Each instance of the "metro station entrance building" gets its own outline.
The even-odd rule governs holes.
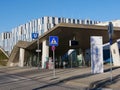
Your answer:
[[[31,42],[20,41],[14,46],[13,51],[12,51],[8,62],[8,66],[22,66],[20,67],[27,66],[38,66],[42,68],[48,68],[48,62],[52,61],[52,54],[53,54],[50,46],[49,45],[49,36],[58,36],[59,38],[59,45],[56,47],[55,52],[56,68],[64,67],[77,67],[83,65],[90,65],[90,37],[93,36],[102,36],[103,38],[103,44],[109,42],[108,29],[107,31],[108,27],[106,26],[88,25],[70,24],[62,23],[57,25],[39,37],[39,39]],[[114,27],[113,43],[114,42],[120,38],[120,28],[116,27]],[[70,40],[74,40],[78,41],[78,45],[74,46],[69,46],[69,42]],[[41,52],[36,52],[36,50],[38,47],[38,40],[39,40],[39,47],[41,50]]]

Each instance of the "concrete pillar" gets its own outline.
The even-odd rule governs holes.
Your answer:
[[[23,67],[24,65],[24,59],[25,53],[25,49],[21,48],[20,47],[19,59],[19,61],[18,66]]]
[[[49,57],[49,46],[47,46],[47,41],[45,39],[42,43],[42,68],[46,68],[46,62]]]

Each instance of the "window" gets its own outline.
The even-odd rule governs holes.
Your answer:
[[[4,34],[4,40],[5,38],[5,32]]]
[[[61,23],[61,18],[58,18],[58,23]]]
[[[56,24],[53,24],[54,27]]]
[[[41,25],[38,25],[38,31],[41,30]]]
[[[68,23],[71,23],[71,19],[68,19]]]
[[[94,23],[95,24],[97,24],[95,20]]]
[[[55,18],[53,16],[52,21],[53,25],[55,22]]]
[[[41,30],[41,36],[44,32],[44,30]]]
[[[79,45],[79,42],[75,40],[69,40],[69,46],[75,46]]]
[[[75,24],[75,19],[73,19],[73,24]]]
[[[11,32],[9,35],[9,38],[11,38]]]
[[[42,17],[42,24],[44,24],[44,17]]]
[[[23,27],[21,27],[21,36],[23,33]]]
[[[35,23],[36,23],[34,19],[33,23],[33,27],[35,27]]]
[[[64,17],[63,19],[62,17],[62,23],[66,22],[65,21]]]
[[[77,22],[78,25],[80,23],[78,19]]]
[[[84,24],[84,20],[82,20],[82,24]]]
[[[89,24],[89,20],[88,19],[86,24]]]
[[[51,24],[47,24],[47,29],[49,30],[51,28]]]
[[[90,24],[92,24],[92,21],[90,19]]]
[[[47,17],[47,23],[49,23],[49,17]]]

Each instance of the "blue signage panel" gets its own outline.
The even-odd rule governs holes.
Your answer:
[[[113,26],[112,22],[109,22],[108,29],[109,38],[110,40],[109,39],[110,45],[112,45],[112,40],[113,30]]]
[[[49,46],[58,46],[58,36],[49,36]]]
[[[38,33],[32,33],[32,39],[38,39],[38,35],[39,37]]]
[[[111,36],[113,33],[113,26],[112,22],[109,22],[108,28],[108,32]]]

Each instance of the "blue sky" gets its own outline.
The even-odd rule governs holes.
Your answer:
[[[101,21],[108,21],[118,19],[120,19],[120,0],[0,0],[0,33],[2,32],[11,31],[13,27],[14,28],[22,24],[26,24],[25,23],[43,16],[49,16],[66,17],[72,18],[89,19]]]

